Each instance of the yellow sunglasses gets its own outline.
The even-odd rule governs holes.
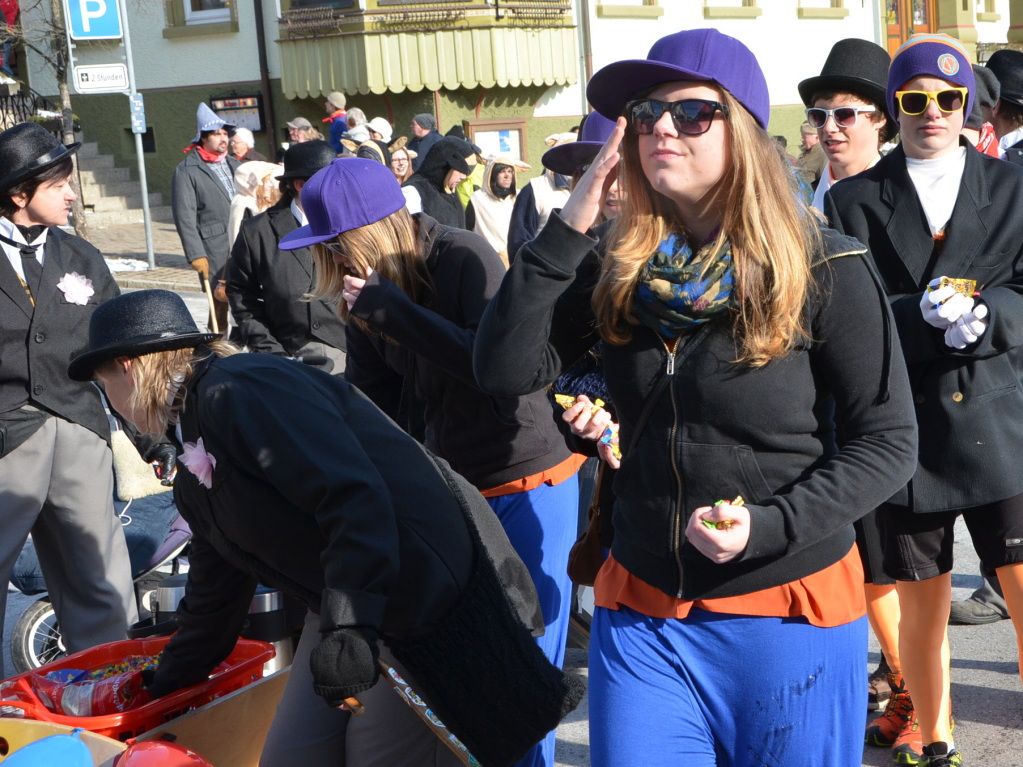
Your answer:
[[[912,90],[896,91],[895,96],[902,113],[912,116],[921,115],[927,108],[932,99],[940,111],[946,114],[953,113],[962,109],[966,101],[968,89],[963,87],[954,87],[937,91]]]

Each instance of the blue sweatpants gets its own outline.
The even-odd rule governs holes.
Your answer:
[[[567,562],[569,550],[577,538],[579,485],[575,475],[555,486],[543,484],[533,490],[488,499],[516,551],[531,574],[539,599],[546,628],[545,635],[535,640],[552,664],[559,668],[563,665],[571,604],[572,584],[567,574]],[[516,767],[552,767],[554,762],[555,731],[551,731]]]
[[[698,767],[735,767],[811,765],[818,767],[859,767],[862,762],[866,686],[867,618],[833,628],[814,627],[801,618],[754,617],[712,613],[694,608],[685,620],[652,618],[629,609],[612,610],[598,607],[592,622],[589,663],[590,746],[592,767],[647,767],[658,764]]]

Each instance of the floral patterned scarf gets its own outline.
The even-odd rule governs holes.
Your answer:
[[[634,301],[634,310],[639,321],[662,336],[670,338],[678,337],[683,331],[706,322],[734,307],[733,295],[735,286],[731,245],[727,242],[718,252],[714,250],[714,240],[694,253],[687,239],[681,235],[670,235],[659,246],[648,262],[641,270]]]

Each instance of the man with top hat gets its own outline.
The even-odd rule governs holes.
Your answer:
[[[63,231],[75,194],[69,186],[73,168],[71,156],[81,144],[63,145],[36,123],[22,123],[0,133],[0,300],[0,479],[0,581],[7,582],[20,550],[31,532],[67,649],[73,652],[126,637],[127,626],[137,618],[125,540],[112,506],[113,478],[109,427],[99,391],[91,384],[70,381],[65,372],[68,358],[87,344],[87,321],[96,307],[119,292],[99,252],[85,241]],[[0,618],[5,610],[7,590],[0,591]]]
[[[1017,165],[1023,165],[1023,52],[1010,49],[1004,49],[993,52],[986,65],[994,73],[999,85],[999,94],[997,102],[990,111],[990,121],[998,138],[998,147],[999,157]]]
[[[1023,491],[1018,457],[1023,449],[1018,417],[1023,405],[1023,221],[1015,214],[1023,191],[1023,172],[975,150],[960,134],[976,96],[975,76],[963,44],[944,34],[912,36],[893,56],[887,83],[888,109],[900,124],[901,144],[870,169],[831,188],[824,209],[832,226],[868,245],[889,300],[907,364],[920,436],[917,468],[910,482],[877,510],[885,574],[896,580],[901,610],[899,633],[903,677],[886,710],[896,763],[959,767],[964,759],[954,746],[947,629],[949,615],[954,525],[962,515],[986,575],[998,575],[1019,642],[1023,632]]]
[[[229,153],[229,140],[237,127],[221,118],[202,102],[197,109],[197,133],[186,151],[187,155],[174,172],[172,184],[172,206],[174,221],[188,262],[206,284],[214,284],[224,269],[231,247],[228,231],[231,201],[235,194],[234,177],[239,161]],[[211,313],[209,324],[220,332],[227,332],[227,304],[215,303],[215,316]]]
[[[284,155],[284,172],[280,178],[282,197],[273,207],[243,223],[233,247],[227,271],[227,290],[233,318],[237,325],[235,340],[252,351],[288,356],[325,356],[331,360],[333,374],[343,373],[345,365],[345,327],[334,308],[322,300],[302,300],[314,287],[313,258],[308,248],[280,252],[278,245],[282,237],[308,222],[301,206],[300,192],[307,180],[334,159],[336,153],[328,142],[316,140],[292,145]]]

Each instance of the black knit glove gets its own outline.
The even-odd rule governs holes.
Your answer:
[[[377,634],[373,629],[362,627],[345,627],[323,633],[321,641],[311,654],[310,665],[314,681],[314,691],[332,707],[338,707],[348,698],[373,687],[380,675],[377,663],[379,652],[376,642]]]

